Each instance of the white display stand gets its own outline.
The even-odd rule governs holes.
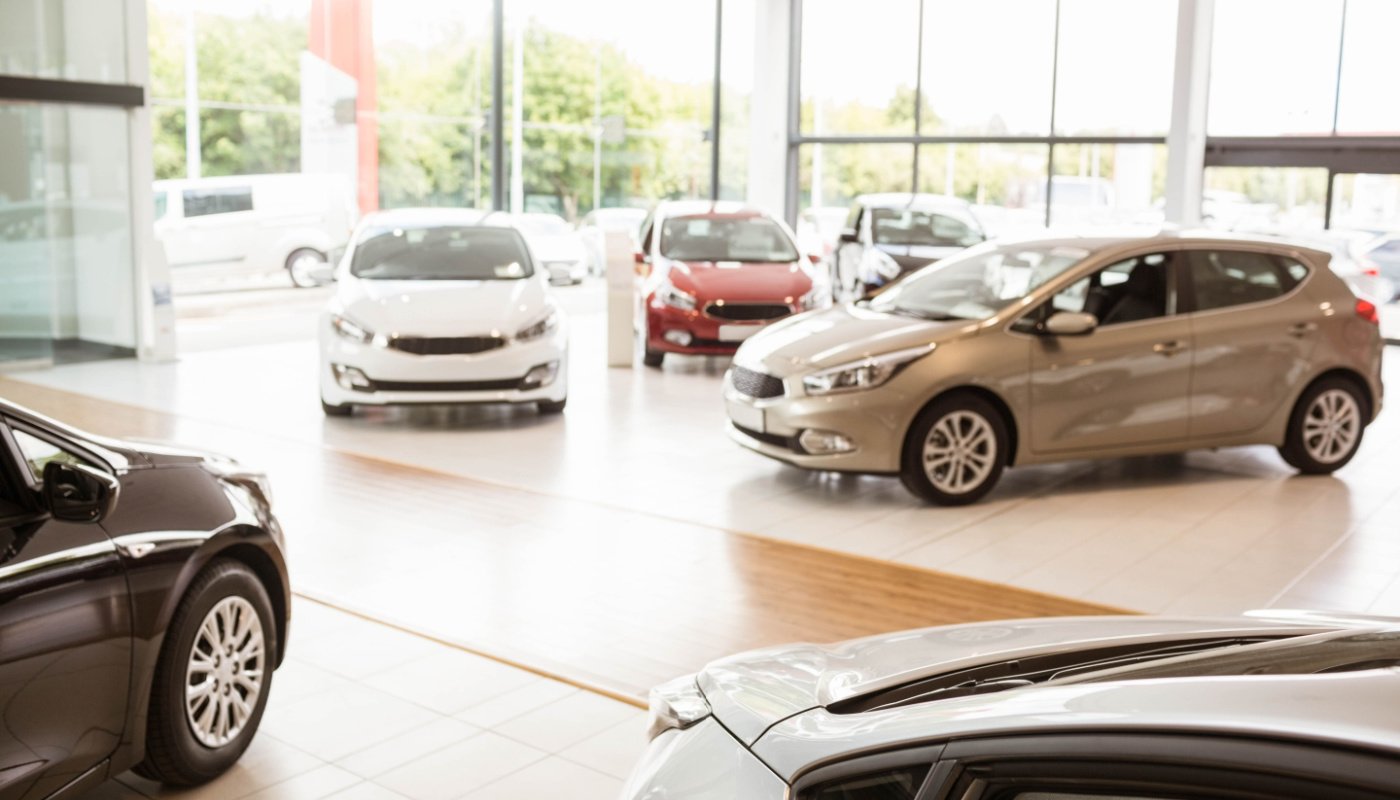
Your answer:
[[[635,271],[634,244],[631,237],[625,232],[608,232],[605,240],[607,296],[607,358],[609,367],[631,367],[634,359],[634,334],[633,327]]]

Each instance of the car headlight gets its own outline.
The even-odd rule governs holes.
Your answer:
[[[559,314],[556,308],[550,308],[542,318],[518,331],[515,336],[516,340],[522,342],[531,341],[547,335],[558,329],[559,323]]]
[[[331,327],[337,334],[346,339],[363,344],[371,344],[374,340],[374,333],[365,327],[340,314],[331,314]]]
[[[649,695],[649,714],[648,739],[653,739],[668,730],[683,730],[709,717],[713,712],[698,686],[695,675],[675,679],[652,689]]]
[[[832,303],[832,295],[830,287],[824,284],[815,284],[811,290],[800,298],[800,308],[805,311],[826,307]]]
[[[862,255],[859,267],[860,276],[866,283],[875,284],[882,284],[895,279],[901,274],[901,269],[897,262],[888,254],[875,247],[867,247]]]
[[[662,304],[682,310],[693,311],[696,307],[696,298],[692,295],[681,290],[666,282],[657,290],[656,297]]]
[[[874,388],[887,382],[906,365],[932,352],[935,348],[934,343],[873,357],[827,369],[804,377],[802,383],[807,394],[817,396]]]

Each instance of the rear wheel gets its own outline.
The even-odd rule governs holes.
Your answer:
[[[194,581],[176,611],[169,626],[154,679],[147,728],[146,759],[134,769],[144,777],[174,785],[196,785],[213,779],[233,765],[247,748],[257,729],[267,702],[276,656],[276,624],[267,591],[258,578],[242,563],[222,559],[211,564]]]
[[[1286,441],[1279,451],[1284,460],[1304,474],[1329,474],[1347,464],[1354,456],[1361,443],[1365,425],[1363,410],[1366,404],[1354,382],[1341,378],[1327,378],[1312,385],[1301,397],[1291,417]]]
[[[913,425],[905,443],[901,479],[906,488],[924,500],[941,505],[961,505],[975,502],[987,494],[998,482],[1007,460],[1007,425],[1000,412],[988,402],[973,394],[956,394],[936,401],[923,411]]]
[[[285,266],[290,277],[292,284],[298,288],[312,288],[318,285],[311,275],[311,270],[327,261],[325,255],[311,248],[299,248],[290,254],[286,259]]]

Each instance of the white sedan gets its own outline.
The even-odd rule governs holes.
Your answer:
[[[540,268],[522,236],[504,215],[450,209],[416,209],[380,212],[363,218],[334,274],[338,288],[323,313],[320,328],[320,390],[323,409],[330,416],[350,415],[354,406],[437,403],[535,403],[542,414],[563,411],[567,396],[567,336],[564,316],[552,298],[547,272]]]

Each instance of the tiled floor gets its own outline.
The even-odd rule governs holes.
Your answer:
[[[298,600],[292,610],[296,634],[283,667],[276,673],[262,727],[247,753],[230,772],[204,787],[171,791],[127,772],[90,796],[90,800],[140,800],[144,797],[189,800],[313,800],[318,797],[345,800],[500,800],[550,796],[565,786],[571,799],[612,800],[645,744],[645,714],[641,709],[308,601]]]

